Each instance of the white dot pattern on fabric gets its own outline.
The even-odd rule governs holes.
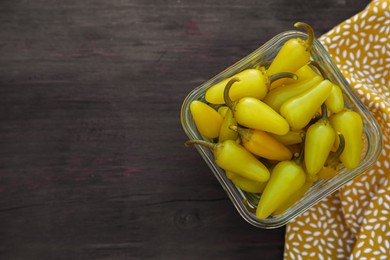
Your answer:
[[[390,4],[390,0],[374,0],[361,12],[337,26],[321,37],[321,41],[349,83],[354,89],[362,101],[376,118],[383,132],[383,147],[381,154],[373,168],[346,184],[337,192],[329,196],[289,223],[286,229],[285,250],[284,259],[332,259],[390,259],[390,139]]]

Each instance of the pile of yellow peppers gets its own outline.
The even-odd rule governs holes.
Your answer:
[[[239,188],[247,192],[261,194],[256,210],[257,218],[262,219],[282,213],[302,197],[307,190],[318,180],[333,177],[342,165],[349,170],[357,167],[360,163],[363,146],[363,124],[361,116],[356,112],[345,107],[343,93],[339,86],[326,78],[322,68],[310,59],[314,36],[313,29],[307,24],[299,22],[294,25],[305,29],[308,35],[307,39],[294,38],[287,41],[279,51],[274,59],[267,65],[246,69],[210,87],[205,94],[205,101],[195,100],[190,105],[190,110],[197,129],[205,139],[187,141],[186,145],[200,145],[210,148],[213,152],[215,163],[224,170],[228,179]]]

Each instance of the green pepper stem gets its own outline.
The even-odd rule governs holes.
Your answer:
[[[324,102],[321,106],[321,120],[322,120],[326,122],[328,121],[328,113],[327,108]]]
[[[344,134],[338,133],[339,140],[339,144],[338,148],[335,153],[335,157],[336,155],[338,159],[344,150],[345,146],[345,139],[343,135]]]
[[[201,145],[210,149],[214,149],[216,145],[216,144],[202,140],[189,140],[185,142],[185,146],[187,147],[191,145]]]
[[[261,61],[258,66],[259,67],[263,67],[267,68],[272,64],[272,60],[263,60],[265,61]]]
[[[304,157],[305,147],[304,149],[305,145],[305,133],[303,132],[301,132],[302,145],[300,150],[299,153],[300,154],[294,154],[294,159],[297,164],[301,165],[303,163]]]
[[[248,140],[250,138],[251,134],[251,133],[253,130],[246,128],[240,127],[235,125],[231,125],[230,124],[229,129],[238,133],[242,139],[244,139]]]
[[[321,65],[316,61],[310,61],[311,66],[312,65],[319,71],[323,78],[325,78],[326,73],[325,72]]]
[[[268,77],[269,82],[269,86],[270,85],[275,81],[282,78],[291,78],[295,80],[299,79],[298,78],[298,76],[296,74],[288,72],[282,72],[278,73],[271,75]]]
[[[329,157],[327,161],[327,165],[328,165],[332,167],[338,166],[337,165],[339,161],[339,158],[343,151],[344,151],[345,145],[345,139],[343,135],[339,132],[338,131],[339,145],[336,151],[329,154]]]
[[[224,91],[224,100],[226,105],[233,111],[235,104],[231,99],[229,95],[229,92],[231,87],[235,82],[239,82],[241,80],[237,77],[233,77],[235,78],[230,79],[226,85]]]
[[[296,27],[297,27],[305,29],[308,35],[308,37],[306,41],[307,44],[306,51],[310,52],[312,48],[314,39],[314,31],[312,27],[306,23],[302,22],[298,22],[293,25]]]

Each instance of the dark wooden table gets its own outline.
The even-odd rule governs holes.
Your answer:
[[[315,27],[317,37],[361,10],[368,4],[368,0],[343,0],[207,1],[171,0],[167,1],[147,0],[88,0],[48,1],[1,0],[0,6],[0,259],[281,259],[283,254],[284,228],[265,230],[253,227],[241,218],[212,174],[195,149],[182,146],[187,138],[181,127],[179,114],[182,101],[192,89],[254,50],[276,34],[292,28],[294,21],[305,21]]]

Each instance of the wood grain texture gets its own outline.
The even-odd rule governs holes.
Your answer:
[[[368,0],[292,0],[259,1],[247,0],[234,1],[144,0],[48,1],[1,0],[0,8],[0,259],[281,259],[283,254],[284,228],[265,230],[255,228],[242,219],[195,149],[186,149],[183,145],[186,138],[180,124],[179,114],[182,101],[192,89],[248,54],[278,33],[292,28],[292,24],[299,20],[312,24],[318,36],[362,9],[368,4]]]

